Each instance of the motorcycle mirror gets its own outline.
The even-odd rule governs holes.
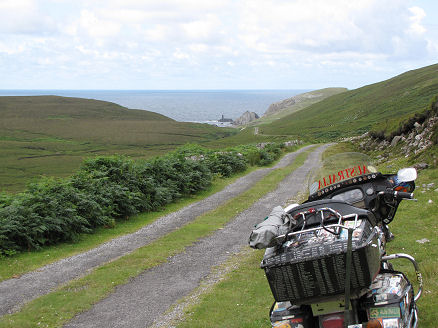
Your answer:
[[[400,169],[397,173],[397,178],[399,182],[407,182],[414,181],[417,177],[417,172],[415,168],[402,168],[404,169]]]

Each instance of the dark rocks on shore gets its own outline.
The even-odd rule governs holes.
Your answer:
[[[227,123],[233,123],[233,120],[230,118],[225,118],[223,114],[222,117],[222,118],[218,120],[218,122]]]

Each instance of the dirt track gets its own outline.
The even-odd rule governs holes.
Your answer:
[[[187,248],[185,252],[170,258],[167,263],[146,271],[125,285],[119,286],[113,294],[95,305],[92,309],[77,316],[64,327],[147,327],[154,323],[174,303],[194,290],[210,272],[211,268],[226,261],[231,254],[239,252],[246,245],[248,236],[252,226],[269,213],[274,205],[282,204],[302,189],[305,177],[311,168],[315,166],[325,146],[321,146],[310,154],[305,164],[286,178],[275,191],[265,196],[247,210],[241,213],[222,229],[210,236],[200,240],[193,246]],[[87,252],[58,261],[15,279],[10,279],[0,283],[0,315],[17,311],[28,301],[52,291],[58,286],[78,277],[83,276],[96,267],[133,251],[193,220],[198,216],[217,207],[247,190],[272,170],[290,165],[298,154],[309,148],[305,147],[294,153],[287,154],[274,167],[259,169],[237,180],[221,191],[203,200],[190,205],[178,211],[162,217],[136,232],[113,240]]]
[[[153,324],[173,304],[196,288],[205,277],[209,275],[212,267],[225,262],[232,254],[240,252],[247,244],[248,237],[252,227],[268,214],[274,205],[283,204],[303,189],[303,183],[307,174],[318,162],[321,152],[326,148],[322,146],[311,153],[303,166],[296,170],[280,183],[276,190],[266,195],[248,209],[237,216],[221,230],[217,230],[214,234],[200,240],[193,246],[186,248],[185,252],[179,254],[169,259],[167,263],[146,271],[125,285],[119,286],[113,294],[95,305],[92,309],[76,316],[72,321],[63,327],[69,328],[90,327],[147,327]]]

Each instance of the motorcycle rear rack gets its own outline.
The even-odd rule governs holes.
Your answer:
[[[350,214],[342,216],[341,214],[332,208],[327,207],[325,208],[321,208],[316,211],[309,211],[301,212],[295,215],[293,218],[302,217],[303,221],[303,225],[300,231],[292,232],[287,233],[276,237],[277,240],[286,240],[290,237],[297,235],[299,240],[303,233],[315,232],[323,229],[335,235],[339,235],[341,229],[349,229],[341,223],[349,219],[354,219],[354,227],[350,229],[354,230],[358,228],[358,214]],[[321,215],[320,220],[321,226],[313,228],[306,229],[306,215],[313,214],[318,211]],[[324,225],[324,212],[329,212],[330,215],[333,215],[339,219],[337,224]]]
[[[422,275],[419,269],[419,266],[415,259],[415,258],[408,254],[400,253],[395,253],[397,254],[393,254],[387,255],[382,257],[382,261],[388,261],[401,258],[409,260],[413,265],[415,269],[416,274],[416,278],[419,285],[419,288],[417,293],[414,298],[414,301],[417,302],[420,298],[422,294],[423,286],[423,280]]]

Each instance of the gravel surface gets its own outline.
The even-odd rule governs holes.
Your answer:
[[[138,248],[148,244],[160,237],[191,221],[198,216],[214,209],[228,200],[244,192],[274,169],[289,166],[300,153],[312,146],[307,146],[293,153],[286,154],[273,168],[262,168],[252,172],[229,185],[221,191],[171,214],[161,217],[149,225],[133,233],[112,240],[86,252],[58,261],[16,278],[11,279],[0,282],[0,315],[16,312],[27,302],[35,298],[53,291],[56,287],[73,279],[86,275],[90,270],[131,252]]]
[[[282,181],[276,190],[266,195],[248,209],[237,216],[222,229],[205,238],[201,239],[192,246],[186,248],[185,252],[176,255],[168,259],[167,263],[148,270],[133,279],[127,284],[117,287],[115,292],[95,305],[90,310],[80,314],[64,326],[65,328],[94,327],[110,328],[117,327],[147,327],[160,321],[160,316],[177,301],[191,293],[211,272],[212,268],[228,260],[231,255],[240,252],[247,244],[249,235],[252,227],[268,214],[274,206],[281,205],[302,190],[307,173],[318,164],[320,155],[327,146],[321,146],[310,154],[304,165],[296,170]]]

